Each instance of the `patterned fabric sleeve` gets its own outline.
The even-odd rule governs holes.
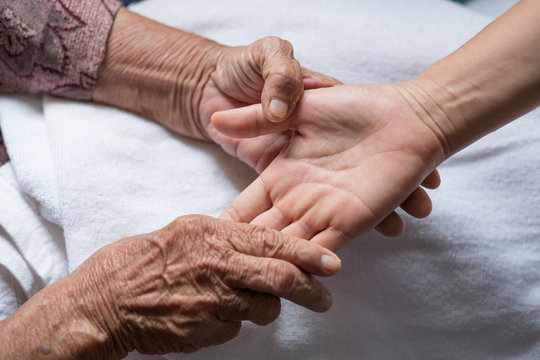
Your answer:
[[[90,100],[96,82],[98,69],[104,57],[106,42],[115,15],[121,4],[118,0],[0,0],[0,93],[46,93],[83,100]],[[0,165],[5,159],[4,150],[0,149]],[[4,143],[0,139],[0,147]]]
[[[112,24],[114,16],[120,5],[117,0],[0,0],[0,92],[37,93],[45,92],[78,99],[90,99],[96,80],[98,68],[103,58],[108,34]]]

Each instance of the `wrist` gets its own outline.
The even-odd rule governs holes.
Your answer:
[[[438,140],[441,154],[441,162],[445,160],[462,148],[463,139],[461,137],[464,131],[463,129],[464,123],[463,118],[455,102],[455,95],[434,81],[430,77],[421,75],[416,78],[397,84],[400,92],[405,99],[409,106],[423,123],[428,127]]]
[[[540,12],[539,2],[523,0],[454,52],[430,66],[416,78],[406,82],[406,87],[413,89],[410,93],[420,111],[425,113],[427,121],[447,144],[446,158],[493,131],[503,126],[536,107],[540,104],[540,71],[538,65],[540,58],[539,26],[536,20]]]
[[[103,307],[96,300],[94,287],[88,280],[91,275],[76,275],[69,276],[45,288],[29,300],[11,316],[0,323],[0,358],[41,359],[97,359],[119,359],[128,354],[126,351],[118,348],[108,328],[110,321],[104,321]]]
[[[58,292],[58,302],[67,299],[72,313],[78,314],[80,324],[85,325],[91,335],[86,353],[90,354],[89,358],[112,359],[124,358],[133,349],[129,344],[125,335],[117,305],[118,295],[115,291],[113,278],[117,268],[107,255],[105,248],[98,251],[63,280],[69,281],[70,286],[65,286]],[[83,339],[76,334],[72,336]]]
[[[163,25],[133,13],[122,7],[118,14],[109,37],[106,56],[99,70],[98,79],[93,95],[95,101],[128,110],[155,121],[180,134],[202,139],[208,139],[206,131],[200,122],[199,109],[203,89],[215,67],[219,57],[225,47],[210,40]]]

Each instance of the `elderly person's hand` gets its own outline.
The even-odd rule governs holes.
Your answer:
[[[195,138],[215,141],[226,150],[260,172],[289,140],[287,134],[273,134],[262,138],[241,140],[228,137],[214,130],[209,117],[215,112],[261,102],[266,118],[271,121],[281,121],[292,113],[305,88],[332,86],[340,83],[336,79],[304,69],[293,56],[293,49],[287,41],[272,37],[261,39],[246,47],[227,47],[204,38],[162,25],[124,9],[120,9],[113,26],[108,43],[106,57],[100,69],[97,83],[93,96],[93,100],[130,110],[160,123],[177,133]]]
[[[426,217],[431,210],[431,200],[419,184],[432,188],[439,186],[439,174],[433,171],[443,155],[440,141],[431,128],[423,122],[403,96],[399,86],[364,85],[360,86],[344,86],[306,91],[296,110],[289,119],[281,123],[271,123],[266,120],[260,104],[214,114],[212,121],[217,129],[230,136],[251,137],[293,129],[294,133],[290,143],[247,189],[236,199],[221,216],[227,219],[269,226],[285,233],[314,241],[331,249],[338,249],[353,237],[368,230],[378,224],[377,230],[386,235],[397,235],[403,231],[403,223],[399,215],[392,211],[398,206],[415,217]]]
[[[334,254],[320,246],[261,227],[227,222],[203,216],[180,217],[164,228],[149,234],[123,239],[101,249],[66,278],[46,288],[32,298],[13,315],[0,324],[0,358],[38,359],[43,358],[66,359],[119,359],[135,349],[143,353],[192,352],[202,347],[222,343],[235,337],[240,329],[242,320],[249,320],[257,324],[266,325],[276,319],[280,312],[280,296],[312,310],[322,312],[330,308],[332,299],[328,289],[308,273],[324,276],[333,275],[340,270],[340,261]]]

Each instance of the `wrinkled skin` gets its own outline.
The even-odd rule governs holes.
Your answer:
[[[222,343],[236,337],[243,319],[265,326],[275,320],[280,312],[280,296],[318,312],[328,311],[332,301],[328,289],[308,273],[325,276],[332,275],[339,271],[339,260],[327,250],[304,240],[292,238],[265,228],[227,222],[203,216],[192,215],[179,218],[164,228],[152,233],[118,241],[100,250],[76,271],[93,275],[92,280],[104,300],[96,302],[106,307],[98,313],[111,315],[102,321],[126,351],[134,349],[144,353],[192,352],[203,347]],[[325,254],[337,261],[329,268],[324,268],[321,259]]]
[[[244,47],[220,48],[221,54],[215,68],[203,90],[199,109],[200,121],[209,138],[218,144],[228,153],[236,157],[260,173],[289,141],[290,137],[289,133],[271,134],[253,139],[238,139],[226,136],[213,128],[210,118],[214,112],[241,107],[252,104],[261,103],[266,119],[273,122],[282,121],[291,114],[305,89],[334,86],[341,83],[334,78],[302,68],[294,57],[292,45],[288,41],[275,37],[266,37]],[[277,99],[287,104],[287,111],[281,117],[273,114],[269,105],[272,99]]]
[[[294,56],[291,43],[276,37],[265,37],[247,46],[229,47],[187,32],[161,24],[122,8],[118,12],[108,41],[106,56],[100,68],[93,96],[94,101],[129,110],[159,123],[176,133],[199,139],[215,141],[227,151],[260,172],[288,141],[287,135],[271,135],[254,141],[233,139],[219,134],[213,130],[210,119],[213,112],[256,103],[262,103],[268,121],[281,121],[292,113],[305,88],[325,87],[340,84],[338,80],[302,68]]]
[[[403,85],[360,85],[356,86],[343,86],[307,91],[291,117],[282,123],[272,123],[266,120],[259,104],[214,114],[212,121],[216,129],[229,136],[246,138],[292,130],[294,134],[289,144],[246,190],[238,197],[221,216],[226,219],[268,226],[288,234],[308,239],[334,250],[341,248],[348,240],[376,226],[382,234],[397,235],[403,231],[403,221],[393,210],[399,206],[414,217],[425,217],[431,212],[431,201],[420,185],[430,188],[438,187],[440,180],[434,167],[444,159],[441,141],[433,130],[405,98]]]

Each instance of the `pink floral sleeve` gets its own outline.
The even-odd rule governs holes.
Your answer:
[[[116,0],[0,0],[0,93],[48,93],[76,99],[90,100],[96,81],[98,69],[104,57],[106,42],[115,15],[121,4]],[[1,148],[3,143],[0,132],[0,164],[6,160],[5,151]]]

